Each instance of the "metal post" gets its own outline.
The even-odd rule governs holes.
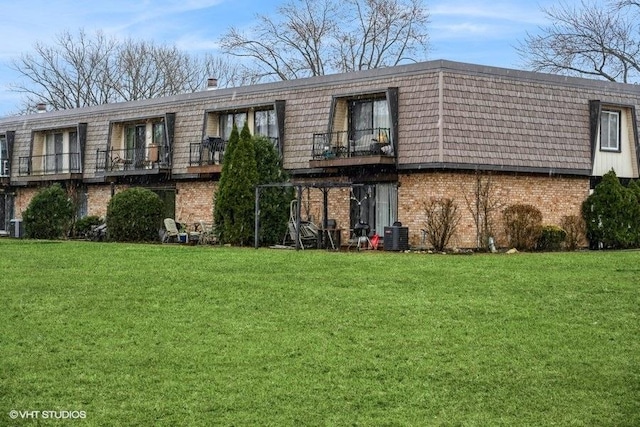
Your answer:
[[[256,186],[255,191],[255,200],[254,213],[255,217],[254,222],[254,248],[258,250],[259,244],[259,221],[260,211],[259,207],[260,197],[260,190],[259,186]]]
[[[327,230],[328,226],[328,193],[329,189],[325,187],[322,188],[323,194],[323,222],[321,236],[321,240],[322,248],[327,248],[326,235],[330,232]]]
[[[300,235],[301,219],[300,217],[301,213],[302,191],[302,187],[298,184],[297,189],[298,194],[297,195],[296,218],[296,247],[295,245],[296,250],[300,250],[300,242],[301,238]]]

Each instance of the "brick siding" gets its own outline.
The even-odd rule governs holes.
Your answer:
[[[416,245],[420,243],[421,235],[420,231],[424,226],[424,204],[431,198],[451,198],[458,206],[458,211],[461,215],[458,231],[453,237],[450,243],[451,247],[468,248],[476,247],[476,229],[474,220],[465,198],[473,203],[478,174],[472,173],[435,172],[431,173],[401,175],[399,179],[398,218],[404,226],[409,226],[410,243]],[[490,176],[494,198],[502,207],[496,210],[494,218],[497,246],[503,246],[507,244],[501,222],[501,211],[508,206],[514,204],[531,204],[541,210],[544,224],[560,224],[562,217],[566,215],[580,215],[580,208],[589,191],[589,179],[582,177],[555,177],[528,175],[493,175],[479,175],[485,177]]]

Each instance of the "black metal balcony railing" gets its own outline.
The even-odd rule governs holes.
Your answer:
[[[150,170],[170,167],[170,161],[168,153],[164,147],[154,145],[150,145],[145,147],[126,149],[98,149],[96,156],[96,171],[112,172],[142,170]]]
[[[189,166],[201,166],[218,164],[222,164],[227,142],[221,138],[217,137],[207,137],[200,143],[194,143],[190,144],[190,149]]]
[[[219,137],[207,137],[200,143],[191,143],[190,147],[189,166],[199,166],[218,165],[222,164],[226,147],[228,142]],[[276,137],[266,137],[273,145],[275,149],[279,152],[279,139]]]
[[[57,154],[43,155],[27,157],[19,157],[18,172],[20,176],[34,176],[65,173],[82,173],[79,153],[59,153]]]
[[[10,166],[8,158],[0,161],[0,177],[8,177],[10,174]]]
[[[345,158],[359,156],[384,156],[391,157],[395,156],[395,150],[393,142],[390,137],[390,128],[374,128],[372,129],[365,129],[354,132],[342,131],[327,133],[319,133],[313,135],[313,148],[312,155],[313,159],[318,160],[338,158]]]

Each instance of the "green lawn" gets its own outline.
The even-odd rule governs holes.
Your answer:
[[[368,252],[354,253],[75,242],[39,242],[2,239],[0,245],[0,425],[166,426],[257,425],[290,426],[310,425],[485,426],[640,426],[640,251],[463,256]],[[84,411],[87,418],[71,422],[10,418],[10,411]]]

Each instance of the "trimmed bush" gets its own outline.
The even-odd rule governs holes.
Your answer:
[[[510,246],[519,250],[534,250],[536,246],[541,233],[542,225],[542,214],[535,206],[523,204],[516,204],[508,207],[503,211],[503,219],[508,242]]]
[[[66,193],[59,184],[55,184],[38,192],[33,198],[23,215],[23,221],[26,238],[47,239],[59,239],[67,236],[72,219],[73,213],[73,208],[72,203]]]
[[[113,196],[108,205],[106,222],[108,238],[115,241],[154,241],[159,239],[159,231],[162,226],[163,203],[158,195],[150,190],[139,187],[132,187]]]
[[[540,237],[539,237],[537,246],[539,250],[544,251],[558,251],[562,249],[562,245],[566,238],[567,232],[559,226],[555,225],[546,225],[541,228]]]
[[[562,217],[561,222],[561,227],[566,233],[565,241],[564,242],[566,250],[573,251],[580,247],[585,237],[585,229],[584,220],[580,216],[574,215],[567,215]]]

